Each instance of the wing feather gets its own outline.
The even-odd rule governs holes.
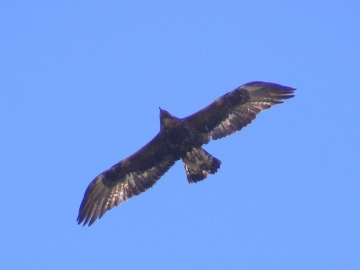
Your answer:
[[[284,99],[293,98],[295,89],[293,88],[273,83],[255,81],[245,84],[222,96],[203,109],[190,116],[183,118],[199,132],[205,135],[210,136],[215,140],[222,138],[240,130],[252,122],[256,118],[257,114],[264,110],[269,108],[274,105],[282,103]]]
[[[170,152],[165,143],[158,134],[146,145],[134,154],[116,164],[109,169],[100,174],[90,183],[85,192],[84,197],[81,203],[77,220],[79,225],[82,221],[84,226],[89,222],[89,226],[96,221],[97,218],[101,218],[107,211],[136,195],[138,195],[154,185],[157,181],[178,159]]]

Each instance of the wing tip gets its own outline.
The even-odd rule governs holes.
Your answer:
[[[82,215],[79,214],[79,215],[76,221],[78,225],[82,225],[84,228],[87,225],[89,228],[99,217],[99,219],[102,217],[95,213],[91,215],[92,214],[88,214],[82,213]],[[85,216],[82,216],[83,215]]]
[[[82,227],[85,227],[87,223],[82,221],[84,221],[84,219],[79,219],[79,218],[76,220],[77,224],[77,225],[81,225],[82,223]],[[90,226],[90,225],[91,224],[87,225]]]
[[[286,86],[280,84],[269,82],[258,81],[254,81],[245,84],[240,87],[250,92],[253,97],[260,95],[267,94],[268,98],[272,99],[273,105],[282,103],[284,102],[283,100],[292,98],[295,96],[295,92],[297,89],[292,87]]]
[[[91,216],[90,215],[85,213],[83,210],[83,209],[80,208],[78,216],[76,221],[78,225],[80,225],[82,224],[83,228],[84,227],[86,226]],[[88,226],[92,225],[89,222]]]
[[[258,81],[253,81],[244,84],[241,86],[242,88],[251,87],[257,86],[264,87],[276,88],[286,93],[292,94],[293,93],[298,89],[292,87],[279,84],[270,82]]]
[[[83,222],[83,227],[87,225],[89,226],[94,223],[99,216],[103,210],[103,203],[99,198],[104,192],[104,187],[105,187],[102,183],[103,177],[103,173],[94,178],[93,182],[91,181],[86,190],[82,201],[80,206],[78,215],[77,220],[78,226]]]

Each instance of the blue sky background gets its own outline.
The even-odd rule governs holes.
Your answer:
[[[360,95],[360,1],[354,1],[115,1],[15,1],[0,2],[0,152],[1,162],[0,269],[360,269],[359,101]],[[178,162],[153,188],[113,209],[89,228],[78,226],[75,222],[84,191],[89,183],[96,175],[137,150],[151,139],[159,130],[159,106],[182,118],[202,108],[219,96],[242,84],[254,80],[270,81],[298,88],[296,97],[261,114],[252,124],[233,136],[206,145],[205,149],[224,162],[217,174],[200,183],[188,185],[182,164]]]

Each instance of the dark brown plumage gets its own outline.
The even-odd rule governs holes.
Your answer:
[[[178,160],[182,159],[187,177],[189,183],[195,183],[206,178],[208,173],[215,174],[220,167],[221,161],[202,149],[202,145],[208,143],[211,138],[215,140],[229,135],[241,129],[251,123],[259,112],[277,104],[283,103],[283,100],[294,96],[294,88],[283,86],[278,84],[262,82],[251,82],[241,86],[219,98],[203,109],[185,118],[178,118],[160,108],[160,131],[151,141],[135,153],[100,174],[90,183],[85,192],[79,211],[77,220],[78,224],[82,223],[91,225],[97,218],[101,218],[107,211],[132,197],[141,193],[152,187],[163,174]]]

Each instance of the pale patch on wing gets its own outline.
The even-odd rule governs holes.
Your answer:
[[[213,129],[212,133],[212,137],[214,140],[219,139],[232,134],[241,129],[249,124],[255,119],[257,114],[262,110],[256,106],[246,106],[242,105],[234,108],[234,109],[225,120],[220,123],[217,127]]]

